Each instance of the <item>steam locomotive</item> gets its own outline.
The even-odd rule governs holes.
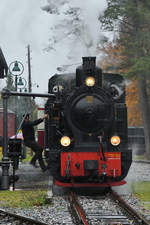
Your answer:
[[[76,68],[76,74],[56,74],[49,79],[48,88],[48,92],[55,94],[56,100],[48,99],[45,105],[45,113],[49,114],[49,118],[45,124],[45,146],[48,151],[48,163],[50,171],[54,178],[56,185],[67,187],[86,187],[90,186],[101,187],[105,187],[121,185],[125,183],[124,179],[128,173],[132,160],[132,151],[128,147],[127,120],[127,110],[125,102],[125,83],[124,79],[121,75],[115,74],[102,73],[102,70],[96,66],[96,57],[82,57],[83,61],[82,66]]]

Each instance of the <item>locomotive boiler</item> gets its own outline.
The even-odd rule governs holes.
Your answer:
[[[48,163],[50,171],[54,178],[56,185],[69,187],[100,186],[106,187],[111,186],[120,185],[125,183],[124,179],[128,173],[132,160],[132,151],[128,147],[127,120],[127,110],[125,102],[125,83],[124,79],[121,75],[104,73],[100,68],[96,66],[96,57],[83,57],[83,62],[81,66],[76,69],[76,73],[64,74],[56,74],[49,79],[48,92],[55,94],[56,98],[52,101],[51,99],[47,100],[45,107],[45,112],[49,115],[49,119],[45,124],[45,143],[48,150]]]

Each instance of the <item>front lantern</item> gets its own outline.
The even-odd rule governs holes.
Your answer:
[[[118,146],[120,143],[120,137],[118,136],[112,136],[110,141],[113,146]]]
[[[69,146],[71,142],[70,138],[67,136],[63,136],[60,141],[61,145],[65,147]]]
[[[93,77],[87,77],[85,81],[86,85],[90,87],[94,86],[95,84],[95,78]]]

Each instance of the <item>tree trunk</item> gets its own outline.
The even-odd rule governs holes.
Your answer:
[[[145,141],[145,145],[146,155],[147,159],[150,159],[150,111],[148,101],[147,91],[146,84],[146,79],[144,75],[142,78],[138,80],[139,94],[139,98],[140,106],[142,114],[143,123],[144,129]]]

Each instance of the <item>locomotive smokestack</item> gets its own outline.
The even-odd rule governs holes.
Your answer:
[[[95,78],[95,85],[102,87],[102,70],[98,67],[96,65],[96,57],[82,57],[83,62],[81,66],[76,69],[76,85],[77,87],[82,85],[84,84],[87,77],[91,77]]]
[[[92,69],[96,67],[96,57],[82,57],[83,63],[83,69],[87,69],[85,70],[89,69]]]

